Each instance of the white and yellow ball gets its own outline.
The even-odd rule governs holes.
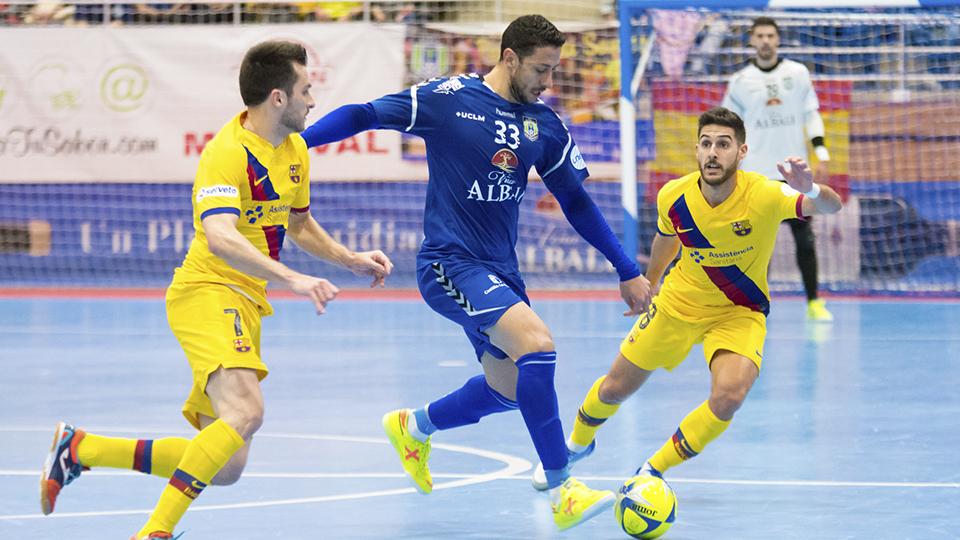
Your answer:
[[[660,537],[671,527],[676,518],[677,502],[676,495],[670,486],[660,478],[646,474],[631,477],[620,488],[614,508],[617,522],[628,535],[634,538],[646,540]]]

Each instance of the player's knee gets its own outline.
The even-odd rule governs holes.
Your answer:
[[[615,377],[608,374],[602,382],[598,391],[598,396],[603,403],[614,405],[620,404],[627,400],[636,390],[636,385],[631,384],[622,378]]]
[[[550,352],[555,351],[555,346],[550,332],[545,328],[541,329],[538,329],[530,334],[527,341],[527,347],[530,353],[537,352]]]
[[[745,400],[750,387],[736,386],[727,387],[718,389],[710,396],[709,405],[713,413],[721,420],[730,420],[738,409],[740,408]]]
[[[227,424],[234,428],[243,439],[248,440],[262,426],[263,420],[263,407],[256,405],[247,405],[222,414],[221,417]]]

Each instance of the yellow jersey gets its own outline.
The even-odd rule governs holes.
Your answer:
[[[741,306],[767,315],[770,311],[767,272],[781,220],[802,217],[801,210],[803,195],[783,183],[771,180],[759,173],[740,171],[736,173],[736,184],[730,196],[716,207],[711,207],[704,198],[699,185],[700,171],[669,181],[658,193],[658,233],[667,236],[677,236],[682,244],[680,260],[666,277],[660,292],[658,306],[678,317],[690,319],[711,316],[720,307]]]
[[[264,254],[279,260],[290,212],[308,212],[310,202],[309,179],[309,158],[305,142],[299,134],[291,134],[277,147],[244,127],[245,111],[228,122],[205,147],[201,155],[192,191],[193,216],[195,235],[182,266],[176,269],[173,280],[175,284],[198,283],[215,283],[225,285],[245,295],[257,304],[262,315],[270,315],[272,309],[266,298],[266,281],[238,271],[211,252],[201,222],[207,216],[220,213],[230,213],[238,216],[237,228],[242,235]]]

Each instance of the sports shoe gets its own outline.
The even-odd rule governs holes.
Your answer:
[[[181,533],[175,536],[171,533],[159,531],[154,531],[156,532],[151,533],[146,536],[139,539],[135,535],[131,536],[130,540],[176,540],[180,538],[184,533]]]
[[[43,467],[40,484],[40,499],[42,514],[47,515],[53,512],[57,498],[62,488],[80,476],[84,468],[80,463],[77,457],[77,447],[84,437],[85,432],[63,422],[59,422],[56,427],[54,439],[50,451],[47,456]]]
[[[430,438],[423,442],[419,441],[410,434],[407,428],[407,421],[413,411],[409,409],[398,409],[385,414],[382,419],[383,428],[400,458],[401,464],[419,492],[426,494],[431,493],[433,488],[431,476],[428,465],[428,461],[431,448]]]
[[[537,465],[531,478],[531,483],[534,489],[538,491],[544,491],[549,488],[542,462]],[[596,439],[594,439],[585,449],[579,452],[575,452],[567,448],[568,464],[568,470],[572,469],[573,464],[582,459],[592,454],[596,447]]]
[[[656,469],[647,461],[641,467],[636,470],[635,475],[648,475],[663,479],[663,473]]]
[[[614,504],[615,495],[612,491],[602,490],[593,490],[571,476],[560,487],[560,498],[558,503],[552,505],[554,522],[561,531],[574,527],[609,509]]]
[[[824,300],[820,299],[809,300],[807,307],[807,318],[813,321],[824,322],[829,322],[833,320],[833,317],[831,313],[825,306]]]

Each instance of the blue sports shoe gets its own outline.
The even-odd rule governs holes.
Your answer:
[[[568,470],[572,470],[573,465],[578,461],[592,454],[596,447],[596,438],[581,452],[575,452],[567,448],[568,462]],[[532,476],[531,483],[534,489],[540,491],[544,491],[548,489],[548,484],[542,463],[538,463]]]
[[[80,476],[84,469],[77,457],[77,447],[84,437],[85,432],[63,422],[59,422],[56,427],[55,436],[43,468],[40,485],[40,498],[42,513],[47,515],[53,512],[57,498],[62,488]]]

